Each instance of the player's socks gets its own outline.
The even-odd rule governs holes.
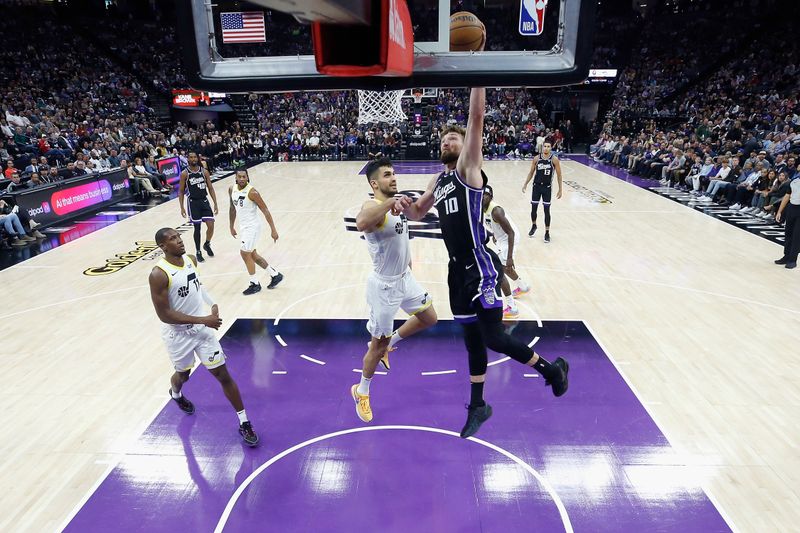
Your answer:
[[[182,397],[182,393],[179,391],[180,392],[176,392],[170,388],[170,393],[173,399],[177,399],[181,397]]]
[[[484,402],[483,396],[484,382],[476,383],[471,382],[470,393],[470,407],[477,407],[485,405],[485,400]]]
[[[266,268],[268,274],[273,277],[279,274],[279,272],[270,265],[269,264]]]
[[[390,340],[389,347],[390,349],[394,347],[394,345],[404,339],[400,336],[398,331],[396,330],[395,330],[392,335],[392,336]]]
[[[251,275],[249,280],[251,284],[260,284],[256,275]]]
[[[237,411],[237,414],[240,424],[242,424],[248,421],[248,418],[246,414],[246,411],[244,409],[240,411]]]
[[[363,395],[369,395],[369,390],[372,378],[365,378],[362,373],[361,379],[359,385],[357,389],[358,394]]]

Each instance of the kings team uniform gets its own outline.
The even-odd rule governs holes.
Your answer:
[[[509,240],[509,236],[498,223],[494,221],[492,214],[493,210],[498,206],[493,200],[488,206],[484,216],[484,221],[485,227],[489,229],[494,236],[496,243],[497,251],[500,261],[504,267],[507,263],[508,250]],[[514,244],[516,248],[520,240],[520,233],[518,228],[508,215],[506,217],[514,232]]]
[[[168,353],[176,371],[183,372],[193,368],[196,353],[203,365],[210,370],[225,364],[225,356],[213,330],[202,324],[170,324],[162,323],[162,337],[166,345]],[[200,284],[196,266],[187,255],[183,255],[184,267],[179,267],[170,263],[163,258],[155,265],[168,276],[168,296],[170,308],[190,316],[204,316],[208,314],[205,310],[205,304],[199,290]]]
[[[235,209],[240,228],[239,234],[241,242],[241,250],[247,252],[255,250],[265,228],[265,221],[260,216],[260,210],[257,204],[249,198],[249,194],[253,187],[248,183],[244,189],[239,189],[237,185],[233,185],[231,193],[231,200]]]
[[[395,315],[399,307],[411,316],[431,307],[432,300],[428,293],[418,284],[409,267],[411,259],[407,219],[401,215],[394,215],[390,212],[385,215],[384,221],[374,230],[364,234],[374,268],[368,279],[367,286],[367,300],[370,310],[370,314],[367,329],[374,338],[388,337],[392,335]]]
[[[548,158],[544,158],[540,155],[537,162],[535,175],[533,180],[532,195],[531,203],[539,203],[540,200],[545,204],[551,204],[552,188],[552,182],[554,170],[554,166],[552,160],[552,155]]]
[[[199,166],[199,171],[194,172],[187,168],[187,178],[186,182],[187,186],[188,206],[188,213],[190,221],[194,223],[200,223],[206,220],[214,220],[214,214],[208,199],[208,191],[203,168]]]
[[[456,320],[469,321],[476,317],[476,305],[480,305],[485,309],[502,308],[503,303],[499,290],[500,282],[502,278],[502,266],[497,254],[486,248],[487,234],[482,222],[482,202],[483,188],[476,188],[468,186],[456,170],[442,172],[438,177],[433,192],[443,237],[450,259],[448,267],[448,282],[451,310]],[[484,186],[487,181],[484,174]]]

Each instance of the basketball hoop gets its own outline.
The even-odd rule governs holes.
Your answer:
[[[377,123],[390,123],[392,124],[407,120],[407,117],[403,111],[401,106],[403,91],[374,91],[358,90],[359,108],[358,124]]]
[[[421,104],[423,96],[423,92],[419,91],[415,91],[412,96],[413,96],[414,102],[416,105]]]

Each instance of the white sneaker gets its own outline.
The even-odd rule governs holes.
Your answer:
[[[736,211],[741,209],[742,208],[740,204],[737,203],[730,207],[730,209]]]

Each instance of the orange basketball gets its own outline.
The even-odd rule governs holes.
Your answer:
[[[450,51],[471,51],[478,50],[485,41],[486,37],[485,28],[483,24],[474,14],[464,11],[451,14],[450,21]]]

